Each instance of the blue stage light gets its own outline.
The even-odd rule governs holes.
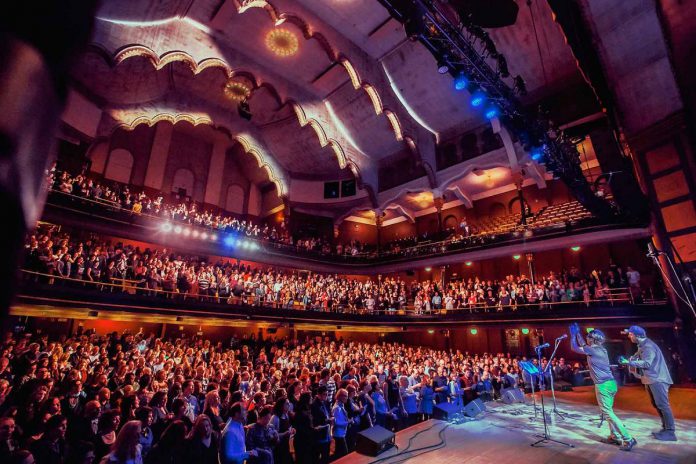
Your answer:
[[[494,106],[489,106],[485,111],[485,117],[489,120],[496,118],[499,114],[499,113],[498,109]]]
[[[481,91],[477,91],[472,94],[471,101],[471,105],[475,107],[477,107],[481,106],[484,102],[486,98],[485,94]]]
[[[468,84],[468,80],[464,74],[460,73],[454,80],[454,86],[457,91],[462,90],[466,88]]]
[[[236,242],[236,241],[235,237],[230,235],[230,236],[225,237],[224,242],[225,245],[229,247],[231,247],[235,246]]]

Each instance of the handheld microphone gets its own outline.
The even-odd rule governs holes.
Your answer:
[[[561,337],[556,338],[556,341],[559,341],[564,339],[568,337],[567,333],[560,336]]]
[[[541,349],[550,347],[550,343],[546,342],[548,343],[545,343],[534,348],[537,350],[539,350]]]

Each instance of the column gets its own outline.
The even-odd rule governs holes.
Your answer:
[[[442,209],[443,207],[444,201],[443,197],[434,197],[434,205],[437,211],[438,234],[442,233],[443,227]]]
[[[144,185],[161,191],[163,183],[169,152],[173,130],[173,125],[166,122],[160,122],[155,127],[155,134],[153,141],[147,168]]]
[[[375,220],[377,231],[377,253],[380,253],[381,249],[381,230],[383,222],[384,213],[380,210],[378,209],[376,210],[375,211]]]
[[[530,252],[526,253],[526,257],[530,276],[529,277],[533,285],[534,284],[536,283],[536,275],[535,271],[534,254]]]
[[[517,190],[520,205],[521,217],[521,222],[523,226],[527,225],[525,202],[522,189],[522,180],[521,176],[515,183]]]
[[[223,207],[226,205],[221,205],[221,192],[224,173],[225,157],[228,146],[228,141],[221,137],[217,137],[214,144],[211,155],[204,199],[204,203]]]

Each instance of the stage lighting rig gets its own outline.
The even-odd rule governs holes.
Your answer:
[[[443,63],[448,66],[450,74],[456,78],[461,72],[468,79],[470,92],[475,95],[475,88],[486,97],[479,102],[494,106],[499,112],[498,118],[510,132],[516,135],[522,145],[528,149],[535,147],[543,147],[543,153],[539,156],[545,161],[547,169],[551,171],[571,188],[580,202],[597,217],[608,219],[615,217],[615,211],[607,201],[596,196],[583,174],[577,149],[540,114],[528,111],[517,98],[515,91],[501,77],[501,73],[491,68],[484,54],[490,56],[492,51],[496,53],[495,44],[481,27],[502,27],[483,24],[480,19],[476,23],[474,15],[465,16],[459,24],[452,12],[452,7],[437,0],[380,0],[392,16],[403,23],[415,20],[420,24],[418,39],[433,54],[439,65]],[[472,41],[473,36],[484,45],[484,52],[479,51]],[[515,87],[518,91],[525,88],[521,79],[515,79]],[[468,21],[470,34],[463,33]],[[485,2],[470,1],[461,3],[481,4]]]

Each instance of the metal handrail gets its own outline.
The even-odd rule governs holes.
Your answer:
[[[612,306],[617,302],[635,305],[628,288],[613,288],[606,299],[595,299],[587,301],[566,301],[552,302],[542,301],[535,303],[518,304],[513,302],[508,305],[498,304],[494,306],[489,306],[484,303],[479,303],[458,308],[448,309],[431,309],[428,313],[423,310],[416,312],[414,305],[410,302],[404,307],[398,308],[376,309],[369,311],[365,308],[359,309],[337,303],[334,308],[308,307],[299,301],[295,299],[291,308],[287,307],[287,303],[277,302],[266,302],[264,297],[259,300],[254,294],[221,296],[217,293],[212,295],[208,295],[148,288],[138,285],[140,281],[115,277],[110,279],[116,283],[79,279],[24,269],[20,269],[22,273],[29,277],[48,279],[49,285],[54,285],[56,280],[68,283],[80,284],[84,286],[90,285],[95,289],[103,291],[108,288],[112,292],[117,289],[130,294],[141,292],[142,297],[162,295],[169,298],[195,299],[224,304],[235,304],[247,306],[261,306],[269,308],[304,311],[337,312],[352,314],[379,314],[411,316],[426,316],[445,315],[451,313],[493,312],[535,310],[543,311],[571,306],[586,307],[598,304],[608,304]],[[653,304],[660,304],[657,300]]]

